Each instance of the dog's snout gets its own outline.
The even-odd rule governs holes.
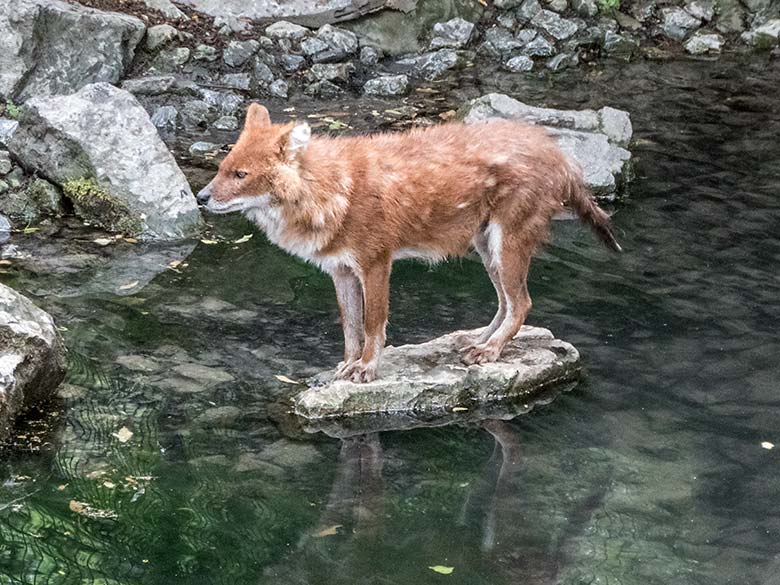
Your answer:
[[[202,204],[207,204],[211,196],[211,192],[210,185],[207,186],[200,190],[196,196],[197,201]]]

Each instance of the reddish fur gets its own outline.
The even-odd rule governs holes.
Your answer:
[[[323,257],[350,253],[357,265],[331,268],[334,279],[358,277],[363,288],[365,341],[361,361],[341,374],[361,382],[374,377],[378,347],[383,347],[390,267],[394,253],[411,248],[439,258],[465,254],[472,245],[487,244],[485,226],[497,223],[503,236],[500,266],[487,266],[501,299],[502,288],[513,309],[501,339],[489,339],[467,348],[464,360],[472,364],[497,359],[504,344],[518,331],[530,306],[525,280],[532,252],[547,238],[551,217],[568,201],[586,219],[609,245],[616,246],[605,214],[593,202],[578,170],[571,167],[561,151],[543,128],[508,121],[479,125],[449,124],[397,134],[334,138],[313,136],[306,147],[292,152],[288,144],[294,124],[272,125],[264,108],[253,105],[248,113],[246,127],[208,188],[214,203],[230,203],[244,197],[270,192],[273,206],[281,215],[286,227],[278,243],[286,248],[316,238],[318,254]],[[353,330],[345,362],[357,361]],[[238,170],[250,173],[243,180],[236,177]]]

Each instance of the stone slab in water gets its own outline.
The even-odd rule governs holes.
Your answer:
[[[548,127],[565,154],[582,168],[586,182],[597,196],[607,196],[620,191],[630,174],[630,163],[631,153],[625,148],[632,138],[632,128],[629,113],[606,106],[598,110],[562,110],[530,106],[503,94],[485,94],[469,102],[458,113],[465,123],[481,123],[499,119],[519,120]]]
[[[423,343],[386,348],[380,370],[380,378],[368,384],[357,384],[347,381],[332,381],[330,371],[314,378],[310,387],[293,398],[294,413],[308,419],[323,419],[385,413],[425,413],[436,414],[458,408],[467,408],[508,399],[525,398],[531,399],[552,386],[576,379],[581,369],[578,351],[569,343],[556,339],[549,330],[525,325],[505,350],[500,361],[483,365],[465,366],[459,360],[457,340],[463,335],[477,333],[460,331]]]
[[[51,397],[64,376],[64,346],[51,316],[37,307],[25,297],[0,283],[0,441],[7,435],[14,419],[26,409]]]

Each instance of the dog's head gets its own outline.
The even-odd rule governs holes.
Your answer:
[[[263,205],[274,192],[276,181],[283,169],[294,167],[309,143],[311,133],[308,124],[294,124],[272,125],[267,109],[260,105],[252,103],[248,109],[244,127],[234,147],[221,163],[217,174],[208,185],[198,193],[197,198],[212,213],[224,213],[246,210]]]

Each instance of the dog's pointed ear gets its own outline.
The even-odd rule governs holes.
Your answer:
[[[293,160],[305,152],[311,138],[311,129],[307,123],[302,123],[289,125],[282,134],[280,138],[280,149],[283,156],[289,160]]]
[[[263,106],[256,103],[251,103],[247,111],[244,128],[246,129],[267,127],[271,125],[270,115],[267,109]]]

